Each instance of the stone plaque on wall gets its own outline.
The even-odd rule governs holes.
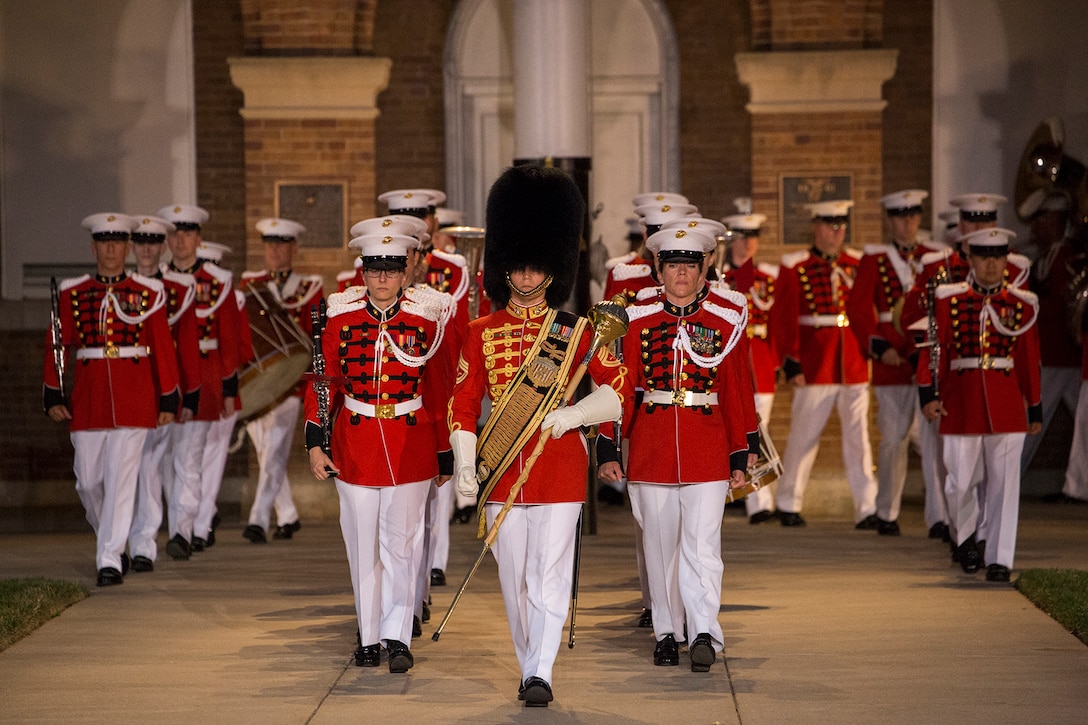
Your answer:
[[[346,182],[324,182],[318,183],[276,182],[276,216],[299,222],[307,229],[297,242],[301,248],[346,248]]]
[[[782,203],[780,238],[785,245],[808,245],[812,243],[811,222],[811,213],[805,205],[817,202],[851,198],[852,178],[851,174],[827,175],[789,175],[783,174],[780,178],[780,196]],[[851,227],[847,225],[845,243],[849,244],[851,237]]]

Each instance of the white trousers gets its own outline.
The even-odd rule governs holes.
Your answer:
[[[986,539],[985,564],[1001,564],[1011,569],[1013,565],[1017,531],[1020,485],[1019,463],[1026,433],[979,435],[944,435],[943,440],[944,459],[948,474],[946,481],[946,498],[956,534],[956,543],[961,545],[979,526],[980,515],[985,519],[986,533],[977,537]],[[985,488],[981,501],[977,490],[981,477],[985,479]]]
[[[433,540],[432,555],[428,569],[438,569],[445,571],[448,564],[450,540],[449,542],[450,523],[454,510],[456,487],[452,479],[441,487],[437,487],[436,495],[433,504],[435,508],[435,514],[431,531]]]
[[[575,539],[581,502],[513,506],[502,524],[492,550],[497,565],[499,579],[513,644],[521,672],[521,680],[536,676],[552,684],[554,662],[564,635],[564,627],[571,599]],[[489,529],[502,507],[502,503],[486,503],[485,512]]]
[[[372,487],[349,484],[336,478],[336,487],[340,504],[340,525],[345,544],[362,645],[385,644],[395,639],[410,647],[414,604],[416,599],[416,573],[422,553],[424,508],[431,479],[402,485]]]
[[[128,539],[129,551],[133,557],[140,556],[146,557],[153,561],[157,558],[157,534],[163,520],[164,466],[170,460],[168,456],[171,445],[173,425],[164,425],[148,431],[142,450],[135,501],[134,515]]]
[[[872,390],[877,402],[876,422],[881,435],[881,441],[878,449],[876,513],[885,521],[896,521],[900,512],[902,495],[905,485],[908,463],[908,449],[913,439],[917,444],[918,434],[917,422],[921,419],[920,404],[916,387],[911,385],[873,386]]]
[[[820,435],[834,407],[837,411],[841,426],[843,461],[854,503],[855,520],[859,521],[876,512],[875,500],[877,484],[872,472],[872,457],[868,430],[869,384],[847,385],[807,385],[794,389],[791,416],[792,422],[783,457],[783,473],[778,485],[776,499],[778,510],[786,512],[798,512],[802,510],[804,493],[818,453]]]
[[[1083,381],[1080,386],[1075,418],[1073,436],[1064,485],[1062,491],[1068,496],[1088,501],[1088,381]]]
[[[100,569],[110,567],[122,571],[121,558],[132,523],[139,468],[144,442],[149,430],[144,428],[118,428],[105,430],[73,431],[70,435],[74,449],[74,471],[76,478],[76,490],[85,509],[86,517],[96,534],[96,567]]]
[[[746,497],[745,502],[746,513],[750,516],[761,511],[774,511],[774,495],[771,486],[765,486]],[[755,393],[755,407],[760,419],[765,425],[769,424],[774,398],[774,393]]]
[[[927,529],[940,522],[948,524],[950,520],[945,499],[945,484],[946,472],[944,466],[941,439],[939,432],[939,421],[928,421],[919,412],[916,416],[919,448],[923,478],[925,487],[924,517]],[[921,405],[914,390],[915,405]]]
[[[641,604],[644,609],[652,609],[644,549],[643,532],[640,496],[641,486],[632,482],[628,482],[627,490],[631,505],[635,528],[635,545],[636,565],[640,584]]]
[[[207,539],[217,510],[216,502],[222,481],[232,434],[238,414],[236,412],[229,416],[210,423],[202,458],[198,507],[193,527],[193,536]]]
[[[725,645],[718,617],[721,605],[721,592],[724,567],[721,555],[721,532],[722,514],[729,482],[723,480],[689,485],[640,484],[644,545],[652,606],[655,637],[659,641],[667,634],[674,634],[677,640],[691,642],[699,633],[709,633],[716,651],[721,651]]]
[[[259,471],[256,491],[247,523],[259,526],[266,531],[270,529],[272,511],[275,507],[278,526],[298,522],[299,516],[292,497],[287,472],[288,461],[301,406],[301,399],[293,395],[288,397],[265,414],[247,423],[246,432],[254,444]]]
[[[211,422],[194,420],[183,424],[176,423],[171,426],[173,457],[172,465],[168,465],[163,482],[167,492],[169,537],[180,535],[187,541],[191,541],[200,500],[203,458]]]
[[[1057,410],[1060,403],[1064,403],[1071,415],[1075,416],[1078,406],[1078,392],[1081,386],[1081,370],[1076,367],[1045,367],[1041,367],[1040,386],[1042,417],[1042,429],[1039,434],[1027,437],[1025,442],[1021,460],[1021,472],[1026,471],[1035,455],[1051,421]]]

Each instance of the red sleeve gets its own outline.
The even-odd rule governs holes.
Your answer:
[[[464,430],[475,433],[483,399],[486,394],[485,373],[483,369],[481,331],[484,326],[483,317],[469,324],[465,341],[461,348],[457,364],[454,384],[448,408],[447,422],[449,431]]]
[[[875,255],[866,254],[860,261],[858,272],[846,304],[846,313],[849,320],[849,325],[863,358],[870,359],[871,355],[870,341],[878,336],[878,320],[874,303],[877,282],[879,278]]]
[[[798,304],[799,284],[795,269],[783,265],[778,279],[775,302],[771,310],[771,316],[774,338],[780,361],[788,357],[800,363]]]
[[[199,390],[201,382],[200,377],[200,361],[198,328],[195,313],[195,306],[190,305],[176,322],[173,329],[173,333],[177,349],[177,353],[180,382],[183,394]]]
[[[159,395],[163,396],[179,392],[179,382],[178,359],[173,338],[169,327],[166,309],[162,308],[149,316],[144,325],[148,335],[148,345],[151,349],[151,354],[155,377],[158,388]]]
[[[1017,342],[1014,354],[1014,366],[1022,393],[1028,406],[1040,405],[1040,378],[1041,374],[1040,361],[1040,343],[1038,333],[1038,325],[1034,324],[1031,328],[1022,334]]]

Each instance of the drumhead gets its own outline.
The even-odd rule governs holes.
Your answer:
[[[262,368],[250,367],[239,376],[239,393],[242,405],[239,414],[239,420],[243,422],[262,415],[287,397],[292,391],[302,375],[309,369],[312,361],[312,355],[302,350],[266,361]]]

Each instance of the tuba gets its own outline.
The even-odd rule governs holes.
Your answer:
[[[465,257],[466,261],[465,273],[468,278],[468,301],[469,319],[474,320],[479,316],[480,300],[480,291],[479,277],[484,247],[485,229],[471,226],[452,226],[441,229],[442,233],[448,235],[454,239],[457,253]]]
[[[1045,199],[1053,194],[1065,194],[1071,199],[1071,221],[1078,235],[1083,235],[1088,227],[1088,171],[1082,161],[1063,153],[1064,131],[1061,119],[1049,118],[1040,123],[1027,143],[1019,163],[1014,190],[1014,201],[1018,218],[1027,224]]]

